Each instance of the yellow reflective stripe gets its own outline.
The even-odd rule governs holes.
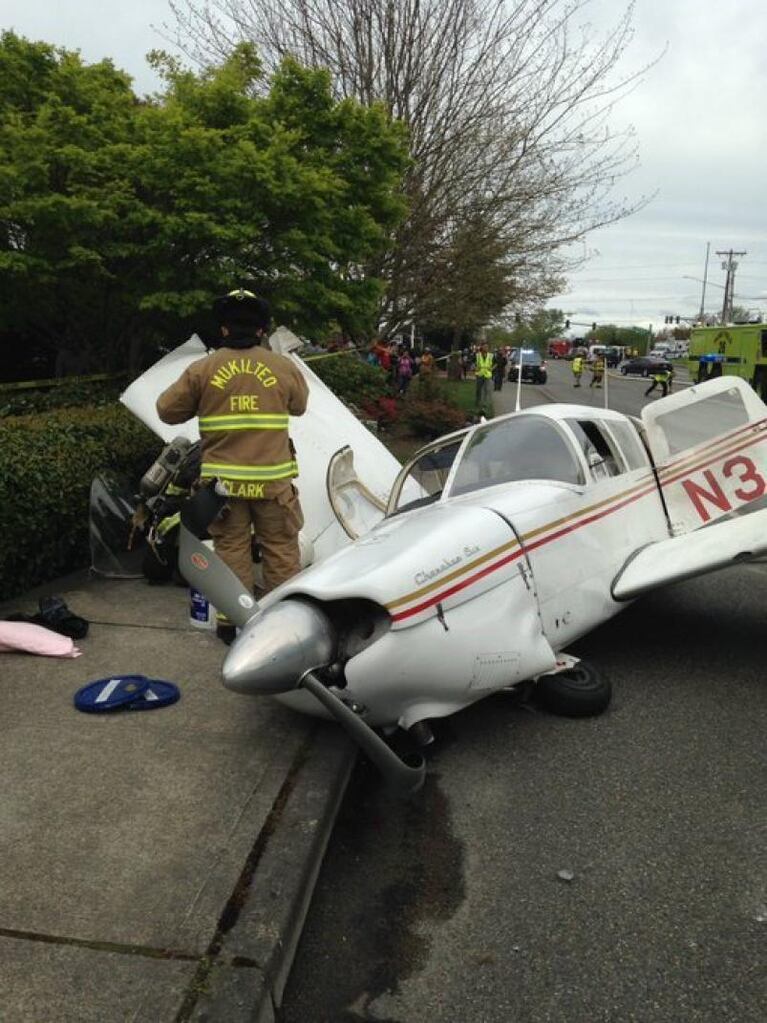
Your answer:
[[[251,413],[209,416],[199,417],[199,427],[201,432],[248,429],[257,429],[286,430],[288,426],[288,414]]]
[[[225,414],[205,416],[200,417],[200,422],[215,424],[236,421],[278,421],[287,424],[289,417],[287,413],[232,413],[230,414]]]
[[[232,430],[279,430],[286,431],[288,428],[288,424],[279,422],[232,422],[208,425],[201,422],[199,425],[200,432],[222,432]]]
[[[201,467],[201,476],[205,478],[220,477],[225,479],[249,481],[272,481],[291,477],[298,474],[298,467],[295,459],[287,462],[269,466],[248,466],[219,463],[203,463]]]
[[[174,515],[167,517],[160,522],[157,528],[158,534],[162,536],[174,527],[180,523],[180,512],[174,513]]]

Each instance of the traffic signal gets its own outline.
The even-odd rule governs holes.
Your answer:
[[[677,315],[675,321],[677,325],[680,323],[680,317],[681,316]]]
[[[566,319],[565,324],[565,328],[568,329],[570,328],[570,320],[568,319]]]
[[[592,332],[595,332],[597,328],[597,326],[596,322],[593,322],[592,325]]]
[[[664,315],[664,324],[668,324],[670,322],[670,318],[667,314],[665,317]]]

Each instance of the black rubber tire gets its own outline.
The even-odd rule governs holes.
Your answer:
[[[629,370],[625,367],[621,367],[621,372],[623,376],[627,375],[628,371]]]
[[[545,710],[558,715],[570,717],[587,717],[600,715],[608,706],[611,699],[612,690],[611,683],[589,663],[580,660],[572,669],[556,674],[540,676],[534,688],[533,694],[535,702]]]
[[[643,378],[647,378],[649,375],[649,371],[647,368],[643,368],[641,374]]]

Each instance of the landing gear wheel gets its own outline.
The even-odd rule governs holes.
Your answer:
[[[552,713],[570,717],[581,717],[596,716],[602,713],[610,703],[612,690],[611,683],[598,672],[596,668],[584,661],[579,661],[571,667],[559,673],[541,676],[534,687],[533,698],[538,705]]]

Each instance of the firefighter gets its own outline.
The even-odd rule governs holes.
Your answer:
[[[270,590],[294,575],[300,568],[298,533],[304,521],[296,490],[291,481],[298,473],[294,449],[288,435],[288,416],[304,414],[309,393],[305,378],[293,361],[262,346],[269,326],[270,312],[267,302],[240,288],[215,301],[213,309],[223,338],[217,350],[193,364],[157,400],[157,412],[165,423],[176,424],[198,416],[201,438],[201,480],[219,478],[231,496],[222,516],[208,526],[216,551],[249,591],[253,593],[252,533],[261,548],[265,589]],[[220,618],[216,634],[227,644],[234,639],[235,629],[226,619]]]
[[[597,355],[592,363],[591,368],[592,377],[589,386],[600,388],[602,387],[602,382],[605,370],[605,361],[603,355]]]
[[[659,384],[662,389],[662,397],[666,397],[668,393],[671,379],[671,372],[667,369],[661,369],[653,374],[653,381],[649,388],[644,392],[647,397]]]
[[[574,381],[573,387],[581,387],[581,378],[584,366],[584,361],[582,356],[579,354],[574,357],[572,361],[572,369]]]

